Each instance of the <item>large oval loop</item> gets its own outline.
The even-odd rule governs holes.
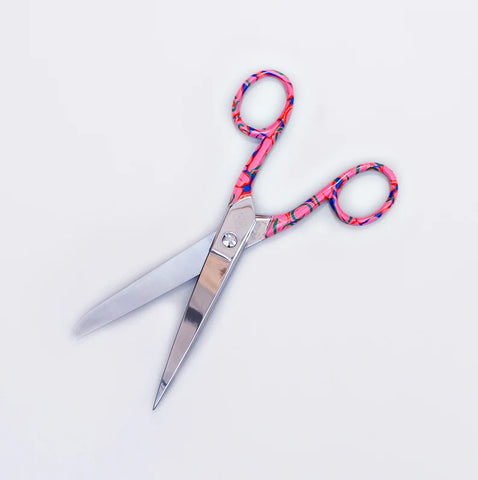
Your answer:
[[[345,172],[328,185],[294,209],[286,213],[273,216],[265,236],[267,238],[272,236],[292,226],[305,217],[325,202],[329,201],[332,208],[340,220],[351,225],[364,225],[373,222],[382,216],[385,212],[391,208],[396,198],[398,191],[398,186],[396,177],[392,170],[383,164],[377,163],[364,163],[352,168]],[[383,205],[375,212],[367,216],[359,218],[349,215],[342,210],[338,201],[339,193],[347,181],[358,174],[369,170],[376,170],[386,176],[390,184],[390,189],[389,194]]]

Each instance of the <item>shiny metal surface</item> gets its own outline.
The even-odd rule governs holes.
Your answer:
[[[184,359],[195,339],[207,315],[212,307],[231,264],[228,260],[212,252],[207,257],[204,267],[193,292],[175,339],[164,371],[160,383],[153,407],[155,409]]]
[[[264,240],[265,240],[265,235],[270,224],[272,220],[271,216],[256,215],[256,222],[253,231],[247,241],[246,248],[248,248]]]
[[[247,242],[254,229],[256,222],[252,201],[249,197],[234,204],[229,210],[213,242],[205,263],[192,294],[172,347],[157,393],[153,407],[155,409],[178,370],[208,316],[236,262],[246,247]],[[224,245],[222,241],[225,232],[232,232],[237,238],[237,244],[231,247]]]
[[[95,307],[84,315],[77,323],[74,329],[75,335],[85,335],[109,323],[146,304],[198,275],[202,268],[215,234],[211,233],[188,248],[170,259],[161,265],[124,288]]]
[[[217,233],[213,232],[138,279],[110,297],[83,315],[74,327],[74,333],[79,336],[88,334],[127,314],[157,298],[184,283],[198,276],[208,255],[209,249]],[[247,248],[262,241],[271,219],[271,217],[256,216],[256,222],[253,230],[246,243]]]

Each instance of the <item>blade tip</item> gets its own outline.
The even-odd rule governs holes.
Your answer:
[[[76,324],[72,329],[72,335],[77,338],[80,338],[86,335],[87,333],[83,327],[79,324]]]
[[[73,326],[72,331],[72,333],[75,337],[80,338],[84,337],[96,329],[90,327],[84,320],[84,316]]]
[[[153,406],[153,411],[156,409],[163,396],[168,384],[162,379],[156,395],[156,397]]]

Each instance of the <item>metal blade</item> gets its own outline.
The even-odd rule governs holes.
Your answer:
[[[155,409],[194,341],[202,325],[214,303],[221,287],[229,270],[230,262],[214,253],[212,251],[208,256],[201,274],[196,285],[179,328],[170,353],[160,384],[154,403],[153,409]]]
[[[215,232],[205,237],[145,275],[141,277],[101,303],[85,314],[76,324],[74,331],[79,336],[87,334],[119,318],[144,305],[191,279],[198,276],[209,252],[209,248],[216,234]],[[272,218],[265,216],[256,216],[256,222],[252,233],[247,241],[247,248],[260,242],[265,239],[265,234]]]
[[[79,320],[74,330],[77,335],[85,335],[136,309],[193,278],[199,274],[206,258],[215,235],[215,233],[211,233],[185,250],[170,259],[150,272],[141,277],[88,312]]]
[[[236,203],[230,208],[216,237],[213,242],[205,263],[192,294],[171,350],[158,390],[153,407],[155,409],[190,349],[199,331],[204,324],[228,277],[237,260],[246,248],[246,244],[254,229],[256,222],[251,198],[249,197]]]

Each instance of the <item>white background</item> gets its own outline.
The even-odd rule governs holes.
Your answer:
[[[476,314],[478,127],[478,6],[474,0],[204,2],[3,0],[0,10],[0,478],[5,479],[354,479],[478,479],[478,323]],[[191,288],[191,284],[80,341],[70,334],[76,320],[99,301],[218,226],[236,178],[257,142],[239,133],[230,117],[231,100],[244,78],[262,68],[276,68],[291,77],[297,98],[290,122],[257,178],[254,190],[257,213],[279,213],[294,207],[348,168],[366,160],[386,163],[397,173],[400,189],[396,205],[380,221],[360,229],[340,223],[326,205],[295,227],[249,251],[239,265],[191,355],[156,412],[150,411],[158,382]],[[366,174],[343,189],[342,206],[355,214],[365,214],[385,199],[388,184],[378,174]],[[282,109],[282,88],[271,79],[250,90],[244,103],[244,117],[259,126],[269,123]]]

